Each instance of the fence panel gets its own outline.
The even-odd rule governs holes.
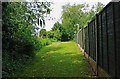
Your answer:
[[[102,27],[101,23],[102,23],[101,19],[101,15],[99,13],[98,18],[98,23],[99,27],[98,25],[99,29],[99,36],[98,34],[99,39],[98,44],[99,42],[99,52],[98,56],[99,54],[99,60],[98,58],[99,61],[98,62],[99,66],[103,67],[102,66],[103,57],[102,52]]]
[[[94,61],[96,61],[96,35],[95,24],[96,20],[94,18],[93,25],[93,42],[94,44],[93,49],[94,57]]]
[[[114,25],[113,21],[114,23],[113,18],[114,20],[113,15],[113,4],[112,4],[108,6],[107,9],[107,19],[108,33],[108,46],[109,50],[108,48],[109,60],[109,71],[110,75],[115,76],[115,49],[114,46],[115,48],[114,41],[115,41],[114,38]]]
[[[117,73],[117,77],[120,77],[120,1],[119,3],[115,3],[114,5],[114,9],[115,23],[115,28],[116,32],[115,30],[116,36],[115,34],[116,38],[116,47],[115,45],[116,49],[116,61]]]
[[[106,10],[103,10],[102,14],[101,12],[102,16],[102,26],[103,32],[102,30],[103,34],[103,37],[102,35],[103,39],[103,49],[104,47],[103,54],[103,67],[108,73],[108,53],[107,49],[108,51],[108,46],[107,33],[107,26],[106,22],[107,24],[106,14]]]
[[[99,66],[107,72],[110,76],[115,77],[120,77],[120,2],[112,2],[108,4],[100,13],[96,15],[96,18],[92,20],[92,21],[88,23],[88,26],[81,30],[79,32],[77,36],[78,36],[78,44],[83,48],[90,58],[92,58],[95,62],[97,58],[97,66]]]
[[[85,30],[84,34],[85,32],[85,51],[87,54],[87,44],[88,46],[87,42],[87,38],[88,40],[87,35],[88,37],[87,32],[87,28],[86,26],[84,30]]]

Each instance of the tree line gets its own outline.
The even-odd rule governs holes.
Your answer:
[[[98,2],[98,3],[92,6],[92,7],[88,4],[72,4],[74,5],[69,4],[62,6],[62,14],[61,19],[62,17],[62,23],[58,22],[55,23],[51,31],[45,33],[47,34],[49,38],[53,38],[58,40],[60,41],[64,41],[75,40],[76,35],[78,31],[82,28],[86,27],[88,22],[92,21],[90,20],[94,18],[94,15],[100,11],[101,11],[101,10],[104,6],[102,3]]]

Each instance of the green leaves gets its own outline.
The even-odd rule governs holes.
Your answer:
[[[82,10],[81,10],[83,7],[82,3],[81,5],[72,5],[74,6],[68,5],[64,6],[63,10],[62,19],[63,17],[62,24],[63,26],[67,32],[68,33],[69,33],[71,37],[69,38],[74,38],[74,34],[77,29],[77,26],[74,25],[78,24],[81,25],[82,24],[81,20],[81,16],[83,16],[84,15]]]
[[[77,4],[72,5],[68,4],[63,6],[62,17],[62,25],[65,30],[70,36],[71,39],[75,39],[74,38],[76,34],[79,30],[80,29],[86,27],[88,22],[96,15],[94,14],[98,12],[103,8],[103,4],[99,2],[98,4],[92,6],[94,7],[91,8],[90,9],[88,4],[79,4],[75,5]]]
[[[20,71],[23,66],[24,66],[28,59],[28,58],[32,58],[35,56],[35,52],[41,49],[42,47],[42,46],[50,44],[49,38],[44,40],[39,38],[33,35],[33,34],[35,31],[34,27],[32,26],[33,22],[33,18],[34,19],[36,18],[34,13],[27,8],[26,3],[16,2],[3,2],[2,5],[2,41],[3,39],[2,43],[3,49],[2,48],[3,56],[3,66],[4,64],[3,71],[3,77],[15,77],[16,73]],[[44,7],[43,8],[48,9],[49,6],[50,8],[50,4],[48,7],[47,4],[44,4],[40,6],[39,5],[40,9],[43,5]],[[43,15],[39,17],[42,17],[43,19],[43,24],[45,25],[44,15],[43,17]],[[51,10],[48,10],[48,11],[49,12]],[[41,1],[40,3],[42,3]],[[40,13],[42,13],[41,11]]]
[[[41,29],[40,34],[41,39],[42,38],[46,38],[47,32],[46,34],[46,29]]]
[[[25,3],[26,7],[27,5],[26,19],[26,20],[30,21],[30,23],[35,25],[36,23],[43,28],[44,28],[45,22],[45,17],[46,17],[48,13],[49,15],[51,10],[50,7],[51,3],[49,2],[33,2],[31,3]],[[34,19],[34,20],[33,21],[33,19]],[[39,19],[41,20],[38,20]],[[39,23],[39,21],[40,21],[40,22]],[[35,27],[35,26],[34,25],[34,27]],[[37,25],[37,27],[38,27],[38,26]],[[35,30],[36,30],[36,29],[35,28]],[[38,31],[37,30],[37,32],[38,32]]]

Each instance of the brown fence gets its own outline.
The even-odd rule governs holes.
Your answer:
[[[89,21],[88,26],[83,29],[80,30],[77,35],[77,43],[82,47],[80,48],[84,49],[85,55],[86,53],[89,57],[88,59],[92,58],[91,59],[95,62],[96,62],[97,68],[96,66],[97,70],[96,71],[99,76],[101,74],[99,68],[103,69],[104,71],[112,77],[120,77],[120,2],[110,2],[98,15],[97,13],[95,17],[90,23]]]

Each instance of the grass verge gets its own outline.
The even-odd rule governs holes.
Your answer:
[[[83,55],[78,47],[75,42],[55,42],[51,44],[42,48],[39,52],[36,53],[36,59],[30,64],[26,67],[22,73],[22,74],[18,75],[21,77],[89,77],[91,76],[91,72],[90,71],[89,66]]]

